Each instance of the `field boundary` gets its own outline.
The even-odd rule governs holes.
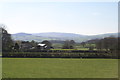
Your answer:
[[[1,80],[120,80],[117,78],[4,78]]]

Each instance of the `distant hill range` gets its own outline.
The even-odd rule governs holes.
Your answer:
[[[98,39],[111,36],[116,37],[118,36],[118,33],[110,33],[106,34],[94,35],[90,36],[86,35],[83,35],[71,33],[65,33],[53,32],[49,32],[47,33],[35,33],[31,34],[25,33],[20,33],[12,34],[12,38],[15,40],[21,40],[28,41],[32,41],[32,40],[40,42],[44,40],[48,40],[53,41],[51,40],[55,41],[60,40],[58,41],[72,40],[76,41],[77,42],[81,42],[93,39]]]

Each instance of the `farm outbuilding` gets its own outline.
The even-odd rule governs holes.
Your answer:
[[[39,43],[37,46],[38,49],[43,50],[47,48],[47,46],[48,45]]]

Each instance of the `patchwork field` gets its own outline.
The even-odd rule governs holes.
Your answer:
[[[76,59],[68,58],[70,59],[62,58],[3,58],[2,61],[3,72],[2,75],[3,78],[117,78],[118,76],[118,60],[116,59]]]

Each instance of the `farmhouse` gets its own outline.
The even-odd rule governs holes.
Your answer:
[[[37,46],[37,49],[43,50],[47,48],[47,46],[48,45],[39,43]]]

